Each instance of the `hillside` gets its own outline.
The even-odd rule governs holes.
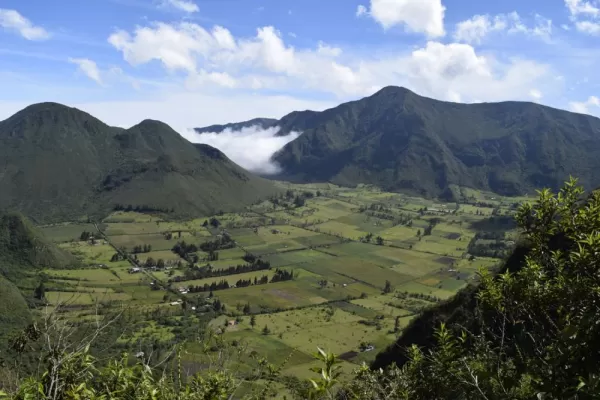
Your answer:
[[[38,278],[34,277],[35,272],[44,268],[51,268],[56,269],[76,266],[80,263],[69,254],[65,253],[49,241],[39,232],[20,214],[0,212],[0,337],[16,329],[21,328],[30,321],[31,317],[26,300],[15,284],[24,289],[25,295],[33,295],[32,286],[38,284]]]
[[[586,188],[600,185],[600,119],[527,102],[512,102],[469,104],[450,103],[426,98],[400,87],[387,87],[369,97],[320,112],[305,111],[291,113],[277,122],[283,135],[293,130],[305,132],[300,137],[286,145],[274,158],[284,168],[284,173],[276,178],[298,182],[312,182],[327,181],[344,185],[363,183],[375,184],[387,190],[412,192],[421,195],[454,198],[452,190],[456,185],[491,191],[506,195],[520,195],[541,187],[557,188],[571,175],[577,176]]]
[[[26,302],[17,287],[1,275],[0,276],[0,340],[6,335],[23,328],[31,321],[31,315]]]
[[[250,174],[223,156],[216,157],[201,151],[165,124],[157,121],[147,120],[129,129],[111,127],[88,114],[76,109],[53,103],[43,103],[30,106],[4,121],[0,122],[0,158],[3,168],[0,178],[0,208],[16,209],[38,222],[49,222],[80,218],[87,215],[105,215],[117,205],[147,206],[152,209],[171,212],[173,216],[200,215],[217,211],[238,209],[262,196],[274,193],[276,189],[271,183]]]
[[[16,213],[5,213],[0,211],[0,274],[16,283],[20,277],[32,270],[44,268],[67,268],[79,264],[71,255],[61,250],[48,240],[21,215]]]

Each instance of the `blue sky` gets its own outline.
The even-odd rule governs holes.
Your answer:
[[[79,107],[113,125],[130,126],[145,118],[161,119],[180,130],[190,127],[241,120],[259,116],[279,117],[296,109],[322,109],[365,96],[387,85],[402,85],[423,95],[444,100],[467,102],[525,100],[600,116],[600,0],[505,0],[501,1],[441,0],[29,0],[1,0],[0,13],[0,120],[29,104],[44,101],[55,101]]]

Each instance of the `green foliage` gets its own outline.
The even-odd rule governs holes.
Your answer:
[[[4,121],[0,121],[0,157],[3,161],[3,173],[0,177],[0,207],[19,210],[37,222],[75,220],[85,216],[106,216],[117,205],[143,206],[147,209],[174,211],[168,214],[175,217],[206,215],[221,210],[238,210],[260,198],[275,194],[277,190],[272,183],[249,173],[233,163],[219,151],[207,145],[190,143],[167,125],[158,121],[146,120],[127,130],[108,126],[90,115],[79,110],[54,103],[43,103],[30,106]]]
[[[383,374],[396,374],[399,378],[393,382],[387,377],[379,382],[385,385],[395,385],[400,381],[405,390],[400,398],[423,399],[532,399],[579,399],[598,398],[600,370],[596,355],[600,353],[600,327],[596,320],[600,310],[600,192],[594,192],[585,198],[583,190],[572,179],[555,195],[549,190],[540,190],[538,200],[533,204],[525,204],[519,209],[516,220],[531,248],[519,270],[507,270],[497,276],[481,271],[481,288],[477,293],[476,330],[464,330],[459,334],[454,333],[443,323],[435,333],[436,346],[424,350],[414,346],[409,350],[409,360],[403,367]]]

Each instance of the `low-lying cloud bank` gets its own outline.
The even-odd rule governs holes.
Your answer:
[[[302,133],[296,132],[292,132],[285,136],[276,136],[280,129],[277,127],[263,129],[258,126],[254,126],[235,131],[227,129],[222,132],[212,132],[199,134],[192,131],[188,131],[185,137],[193,143],[201,143],[209,145],[220,150],[224,153],[233,161],[242,167],[250,171],[261,174],[268,175],[279,173],[281,169],[279,165],[270,159],[274,154],[288,143],[297,138]]]

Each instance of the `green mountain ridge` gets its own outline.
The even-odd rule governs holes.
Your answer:
[[[269,118],[255,118],[250,120],[238,123],[218,124],[200,128],[194,128],[194,131],[199,134],[206,133],[220,133],[226,130],[239,131],[245,128],[256,127],[260,129],[267,129],[276,126],[279,121],[277,119]]]
[[[496,103],[462,104],[440,101],[420,96],[404,88],[389,86],[369,97],[346,103],[322,112],[305,111],[288,114],[275,124],[281,129],[278,134],[284,135],[292,131],[302,131],[302,135],[282,148],[273,158],[283,169],[283,173],[274,178],[296,182],[329,182],[350,186],[360,183],[374,184],[390,191],[407,191],[423,196],[455,198],[454,187],[461,186],[509,195],[522,195],[540,187],[559,188],[569,175],[578,176],[584,187],[591,188],[600,185],[600,119],[588,115],[578,114],[533,103],[512,101]]]
[[[19,210],[38,223],[78,219],[84,216],[104,216],[117,205],[145,205],[156,209],[173,210],[173,216],[201,215],[218,211],[238,210],[261,197],[275,193],[277,189],[272,183],[247,172],[216,150],[211,150],[191,144],[167,125],[158,121],[146,120],[128,129],[111,127],[83,111],[54,103],[40,103],[28,107],[0,123],[0,163],[4,166],[0,175],[0,208]]]

